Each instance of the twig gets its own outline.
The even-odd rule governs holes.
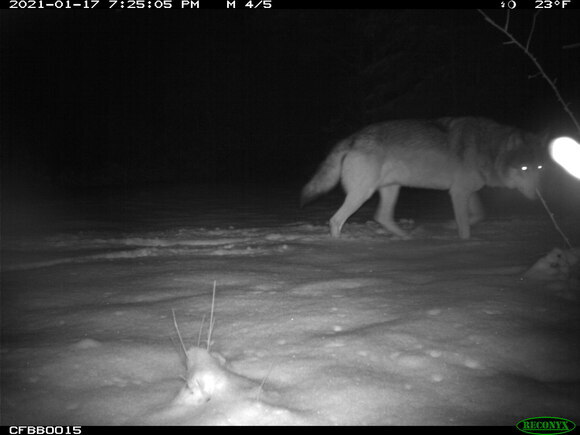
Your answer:
[[[542,196],[539,190],[540,189],[536,189],[536,193],[547,212],[554,225],[556,229],[560,234],[566,243],[569,249],[572,249],[572,246],[569,240],[560,228],[555,219],[553,214]]]
[[[537,17],[539,13],[539,11],[536,11],[533,16],[532,26],[531,27],[527,42],[526,43],[526,50],[529,50],[529,47],[534,30],[536,22]]]
[[[562,46],[562,49],[571,49],[580,48],[580,43],[571,43],[573,44],[569,44]]]

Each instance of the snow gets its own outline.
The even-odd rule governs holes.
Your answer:
[[[338,191],[301,210],[297,207],[297,189],[252,187],[172,187],[23,200],[3,212],[2,267],[1,425],[515,425],[519,419],[547,415],[580,421],[580,383],[578,251],[565,249],[547,214],[537,203],[520,207],[519,198],[509,197],[517,207],[499,209],[473,229],[472,240],[462,241],[449,221],[451,206],[439,196],[411,197],[396,210],[402,226],[412,230],[412,240],[398,240],[371,221],[374,205],[372,200],[346,223],[341,240],[330,239],[327,221],[343,198]],[[563,216],[560,222],[571,240],[578,240],[577,216]],[[213,330],[207,343],[214,281],[216,285]],[[187,359],[177,335],[173,313],[187,351]]]

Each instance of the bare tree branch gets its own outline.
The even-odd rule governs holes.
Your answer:
[[[580,124],[570,109],[569,104],[565,102],[557,87],[556,86],[554,81],[549,78],[544,69],[535,56],[514,37],[509,31],[507,25],[509,21],[509,10],[508,13],[508,18],[506,21],[506,27],[503,28],[494,21],[484,12],[480,9],[477,10],[484,18],[489,23],[503,33],[509,38],[509,43],[514,44],[523,51],[534,64],[541,75],[547,82],[554,92],[558,100],[562,105],[565,111],[570,117],[576,128],[580,133]],[[530,32],[529,42],[532,32]]]
[[[526,50],[529,50],[530,43],[531,41],[535,26],[537,17],[539,13],[539,11],[536,11],[533,16],[532,26],[531,27],[527,42],[526,43]]]
[[[507,11],[507,15],[506,24],[504,28],[501,27],[479,8],[478,10],[489,23],[498,29],[509,38],[509,42],[514,44],[522,50],[534,64],[542,77],[547,81],[549,85],[553,90],[557,98],[562,105],[565,111],[570,117],[580,133],[580,124],[570,109],[569,104],[564,101],[556,85],[556,79],[551,80],[545,72],[542,66],[533,54],[529,51],[529,47],[535,26],[538,10],[534,15],[531,29],[525,47],[509,32],[508,24],[509,22],[509,11]],[[560,234],[569,248],[573,248],[569,240],[560,228],[547,204],[540,193],[538,189],[535,190],[537,194],[550,217],[556,229]]]
[[[573,44],[568,44],[563,46],[562,49],[571,49],[580,48],[580,43],[571,43]]]

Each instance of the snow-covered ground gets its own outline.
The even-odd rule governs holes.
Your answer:
[[[86,195],[56,200],[23,201],[3,210],[2,264],[1,425],[133,425],[316,424],[447,425],[514,424],[522,418],[549,415],[580,421],[580,322],[578,272],[572,253],[568,262],[554,254],[522,278],[529,269],[563,242],[545,212],[537,203],[515,211],[499,211],[474,229],[472,240],[462,242],[449,224],[451,207],[445,194],[402,198],[397,214],[412,232],[413,240],[397,240],[372,223],[373,200],[347,222],[341,240],[331,240],[326,222],[343,199],[339,191],[302,210],[297,207],[298,190],[247,188],[164,188]],[[579,239],[578,216],[563,216],[560,224],[576,244]],[[214,281],[215,286],[214,325],[207,353]],[[187,350],[187,359],[177,336],[176,322]]]

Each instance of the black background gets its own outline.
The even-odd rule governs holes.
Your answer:
[[[333,142],[368,123],[390,119],[477,115],[538,132],[548,129],[555,134],[578,134],[561,104],[528,57],[514,45],[504,44],[506,37],[484,20],[477,10],[369,10],[216,10],[0,10],[1,40],[1,120],[2,186],[4,193],[35,189],[57,189],[171,183],[305,183]],[[575,111],[580,103],[580,14],[575,10],[539,10],[529,47]],[[515,10],[511,12],[509,30],[524,44],[530,34],[535,10]],[[504,24],[506,11],[490,9],[489,15]]]

